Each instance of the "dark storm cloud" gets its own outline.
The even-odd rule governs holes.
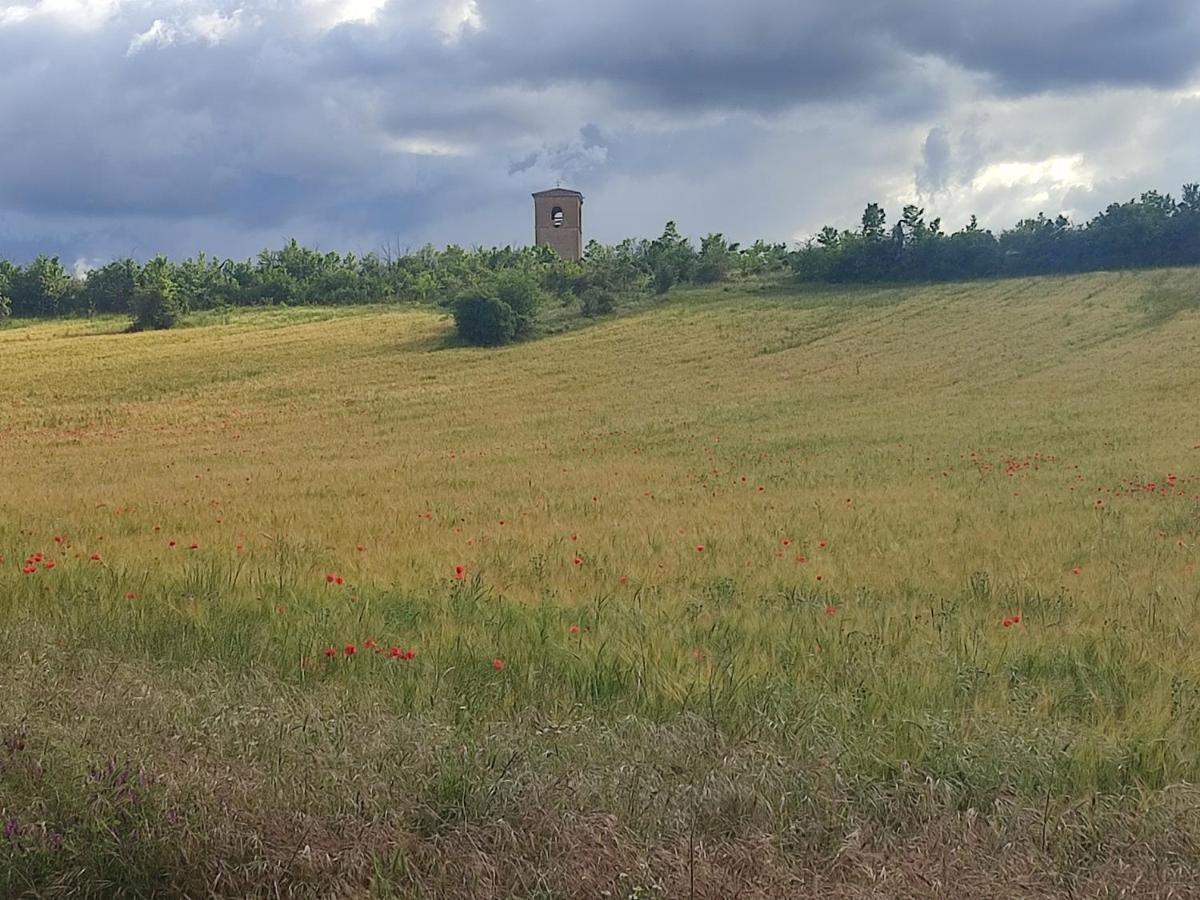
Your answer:
[[[1127,86],[1175,87],[1194,77],[1200,53],[1200,18],[1192,2],[932,0],[926,3],[825,0],[611,0],[589,4],[547,0],[479,0],[462,25],[449,12],[468,8],[457,0],[392,0],[365,21],[338,21],[338,1],[76,0],[77,11],[59,14],[0,3],[0,256],[41,244],[91,257],[124,252],[190,251],[187,241],[212,240],[227,253],[292,233],[325,245],[348,240],[361,250],[391,236],[464,242],[525,241],[527,191],[559,178],[584,184],[595,209],[604,197],[637,197],[638,186],[661,206],[663,185],[685,177],[693,189],[686,205],[705,221],[737,217],[726,199],[712,201],[710,217],[700,208],[705,180],[770,181],[798,201],[775,211],[758,209],[747,227],[793,231],[834,204],[837,185],[883,185],[905,176],[922,194],[960,190],[989,160],[970,123],[950,125],[966,107],[994,96],[1017,98]],[[594,217],[618,234],[641,233],[653,225],[609,211]]]

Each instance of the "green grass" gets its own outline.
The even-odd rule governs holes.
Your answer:
[[[807,896],[1052,895],[1184,890],[1196,880],[1200,660],[1192,646],[1200,618],[1199,314],[1186,305],[1192,270],[901,288],[689,291],[620,317],[497,351],[448,347],[446,316],[385,308],[227,311],[196,316],[185,330],[123,335],[116,320],[20,324],[0,333],[0,380],[9,391],[0,443],[11,478],[0,503],[0,815],[15,831],[0,843],[0,894],[247,896],[274,889],[293,896]]]

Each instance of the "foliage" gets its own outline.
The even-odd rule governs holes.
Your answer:
[[[1200,264],[1200,184],[1186,184],[1180,201],[1151,190],[1125,203],[1115,203],[1081,227],[1074,225],[1064,216],[1039,216],[1023,220],[998,236],[980,228],[974,216],[962,230],[946,235],[939,220],[926,221],[924,210],[911,204],[903,209],[900,220],[888,232],[886,212],[875,202],[865,208],[859,231],[840,231],[828,225],[792,257],[792,269],[801,280],[838,282],[929,281],[1075,272],[1155,266]]]
[[[479,346],[496,346],[511,342],[518,333],[518,318],[511,306],[492,294],[466,294],[457,301],[454,308],[454,319],[459,335],[468,343]]]
[[[139,275],[133,298],[132,309],[134,320],[132,325],[133,331],[171,329],[185,309],[178,290],[171,278],[169,261],[162,257],[157,257],[146,266]]]

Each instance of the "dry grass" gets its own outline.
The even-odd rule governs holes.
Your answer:
[[[0,847],[0,893],[137,894],[346,896],[963,896],[1193,896],[1197,870],[1194,736],[1200,727],[1200,659],[1190,647],[1200,619],[1199,315],[1148,315],[1146,297],[1184,292],[1195,273],[1175,271],[890,290],[785,294],[690,293],[652,312],[498,351],[445,349],[447,322],[430,313],[376,309],[239,312],[170,334],[123,335],[107,322],[26,325],[0,330],[0,446],[9,474],[0,497],[0,738],[0,815],[21,829]],[[405,662],[364,649],[365,639],[417,652]],[[149,772],[131,800],[122,773]]]

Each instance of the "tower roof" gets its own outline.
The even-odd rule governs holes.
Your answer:
[[[532,193],[532,197],[554,197],[554,196],[583,198],[582,193],[574,190],[559,188],[556,188]]]

